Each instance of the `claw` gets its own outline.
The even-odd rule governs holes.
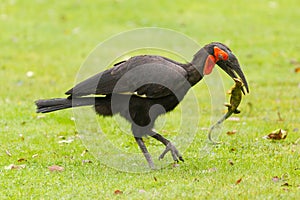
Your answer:
[[[172,155],[174,161],[178,163],[179,161],[179,160],[183,162],[184,162],[184,159],[183,158],[175,146],[170,142],[166,145],[166,148],[159,157],[159,160],[163,159],[167,152],[171,151],[171,155]]]

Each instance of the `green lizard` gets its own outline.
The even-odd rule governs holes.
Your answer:
[[[212,126],[209,131],[208,136],[209,140],[215,144],[219,143],[221,142],[216,142],[212,140],[211,135],[212,132],[215,127],[219,125],[234,113],[235,114],[237,114],[241,112],[237,109],[242,99],[243,86],[243,82],[239,79],[234,77],[235,85],[230,89],[229,94],[231,94],[230,101],[230,103],[225,103],[225,106],[229,108],[228,109],[227,113]]]

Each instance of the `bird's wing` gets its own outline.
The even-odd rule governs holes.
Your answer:
[[[114,67],[97,74],[78,84],[73,88],[66,92],[66,94],[74,96],[99,95],[106,95],[116,93],[133,93],[151,98],[160,98],[176,92],[181,89],[184,85],[188,87],[187,80],[187,71],[181,66],[184,65],[160,56],[146,55],[142,56],[136,56],[129,59],[129,60],[120,62],[114,65]]]

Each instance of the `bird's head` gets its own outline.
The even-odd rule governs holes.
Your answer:
[[[198,60],[197,56],[204,56],[202,55],[198,55],[204,53],[205,55],[205,59],[203,64],[200,69],[200,73],[202,73],[202,75],[207,75],[211,73],[216,63],[222,70],[223,70],[231,77],[234,79],[239,77],[242,81],[245,87],[247,92],[249,93],[249,90],[247,81],[236,57],[229,48],[225,45],[216,41],[205,46],[196,54],[194,58],[193,63]],[[245,94],[244,90],[242,89],[243,93]]]

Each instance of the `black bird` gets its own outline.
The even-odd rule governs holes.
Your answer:
[[[165,57],[154,55],[142,55],[131,57],[130,59],[117,63],[111,68],[95,75],[79,83],[65,93],[69,97],[65,98],[48,99],[36,100],[37,113],[45,113],[73,107],[93,105],[97,114],[105,116],[111,116],[115,114],[119,114],[128,120],[132,125],[132,132],[150,167],[154,169],[154,164],[150,155],[143,141],[142,137],[148,135],[158,140],[167,147],[158,159],[162,159],[169,150],[175,162],[184,161],[181,155],[173,144],[168,140],[158,133],[154,132],[153,128],[156,118],[160,115],[173,110],[177,106],[189,89],[203,78],[203,76],[211,73],[215,64],[216,64],[232,78],[241,78],[243,82],[247,92],[249,92],[248,84],[242,70],[236,57],[228,47],[216,41],[205,46],[198,51],[191,62],[187,63],[180,63]],[[243,93],[245,94],[244,88]]]

